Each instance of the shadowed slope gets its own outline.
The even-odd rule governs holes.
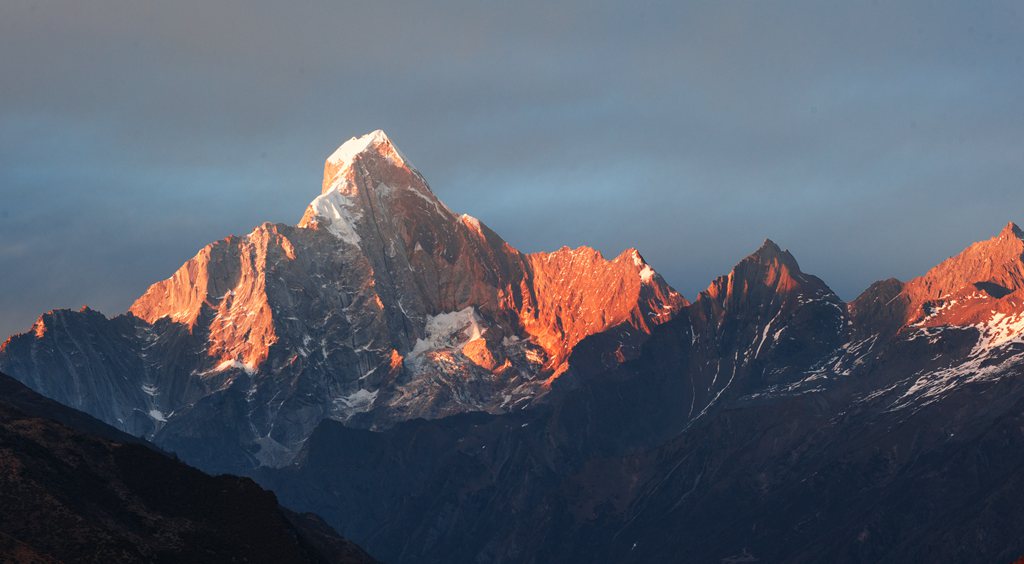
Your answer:
[[[315,516],[294,514],[278,505],[275,496],[246,479],[229,476],[212,477],[165,456],[148,445],[83,414],[47,400],[7,376],[0,374],[0,500],[0,559],[7,561],[74,562],[212,562],[240,561],[259,562],[372,562],[359,548],[343,540]]]

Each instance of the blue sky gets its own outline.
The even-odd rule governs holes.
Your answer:
[[[89,305],[109,314],[121,313],[148,284],[169,275],[204,244],[267,220],[294,223],[319,189],[323,159],[346,138],[383,127],[452,209],[477,216],[523,251],[589,244],[612,256],[633,245],[688,298],[770,236],[848,300],[877,278],[911,278],[971,242],[996,234],[1008,220],[1024,220],[1024,5],[1010,2],[415,2],[144,2],[5,0],[0,12],[0,334],[24,330],[45,309]]]

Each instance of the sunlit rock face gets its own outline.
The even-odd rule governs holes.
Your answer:
[[[56,311],[43,316],[31,331],[11,338],[0,354],[0,366],[36,389],[132,433],[145,436],[217,469],[286,463],[321,419],[329,418],[357,426],[383,427],[414,417],[434,418],[467,411],[505,412],[523,408],[548,391],[553,380],[572,370],[568,360],[578,342],[599,332],[614,335],[600,361],[610,366],[635,356],[651,328],[674,317],[687,303],[632,249],[611,260],[588,248],[526,255],[512,247],[479,220],[450,211],[382,131],[376,131],[346,142],[326,160],[321,194],[313,200],[297,226],[264,223],[245,236],[231,236],[206,246],[169,278],[153,285],[122,315],[109,320],[96,312]]]
[[[125,314],[110,319],[90,309],[51,311],[0,348],[0,366],[35,389],[157,443],[209,471],[249,472],[295,508],[317,512],[388,562],[661,562],[689,558],[696,562],[787,561],[828,562],[1009,561],[1024,552],[1020,535],[1024,514],[1009,510],[1024,503],[1024,422],[1024,233],[1012,223],[991,239],[973,245],[916,279],[879,281],[847,304],[770,239],[687,303],[632,248],[609,260],[587,247],[523,255],[477,219],[449,211],[382,131],[349,140],[327,159],[322,189],[296,226],[267,224],[208,245],[167,280],[154,284]]]
[[[372,434],[327,419],[320,424],[289,468],[260,470],[255,476],[292,506],[318,512],[389,562],[696,562],[1010,562],[1024,552],[1024,513],[1016,510],[1024,501],[1024,327],[1019,279],[1024,240],[1013,224],[994,238],[971,246],[914,281],[879,281],[852,303],[844,303],[818,278],[802,271],[795,258],[769,240],[644,338],[636,353],[621,363],[598,361],[615,358],[604,333],[585,338],[571,351],[570,366],[591,371],[573,387],[554,385],[545,400],[521,412],[467,414],[439,420],[405,422]],[[573,260],[572,251],[565,251],[550,262]]]
[[[897,331],[912,327],[929,327],[969,325],[986,322],[994,312],[1009,315],[1020,310],[1021,290],[1024,286],[1024,234],[1018,226],[1011,222],[993,238],[973,244],[960,253],[944,261],[923,275],[904,283],[894,280],[879,282],[851,303],[857,318],[867,326]]]

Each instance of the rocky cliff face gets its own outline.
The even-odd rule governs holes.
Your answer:
[[[231,236],[206,246],[166,280],[154,284],[131,307],[128,314],[109,319],[93,311],[56,311],[43,315],[31,331],[11,338],[0,351],[0,367],[55,399],[87,411],[128,432],[147,437],[207,467],[224,470],[286,463],[321,420],[328,418],[363,427],[383,427],[414,417],[434,418],[469,411],[508,412],[545,395],[552,381],[570,369],[567,360],[580,340],[599,333],[613,334],[600,362],[611,365],[633,357],[651,328],[671,318],[687,303],[632,249],[611,261],[586,248],[528,255],[517,251],[477,219],[449,211],[381,131],[347,141],[326,160],[322,193],[311,202],[298,226],[264,224],[242,237]]]
[[[250,471],[294,507],[315,511],[389,562],[669,561],[685,553],[697,561],[909,561],[1005,560],[1024,549],[998,522],[1006,507],[1022,503],[1020,406],[1024,404],[1024,234],[1014,223],[911,281],[884,280],[846,304],[819,278],[804,272],[791,254],[769,240],[688,303],[632,249],[610,260],[587,248],[523,255],[476,219],[447,209],[386,136],[377,132],[347,142],[326,160],[323,188],[297,226],[264,224],[245,236],[216,241],[139,299],[128,314],[109,319],[92,310],[51,312],[0,348],[0,366],[39,391],[155,442],[210,470]]]
[[[380,433],[362,432],[327,420],[311,437],[292,467],[261,470],[257,477],[296,507],[316,510],[392,562],[488,561],[493,562],[667,562],[681,559],[703,562],[907,562],[1010,561],[1024,552],[1017,530],[1023,519],[1015,507],[1024,502],[1021,409],[1024,404],[1024,331],[1013,321],[1023,310],[1012,274],[1022,263],[1020,231],[1011,226],[990,241],[978,243],[912,282],[882,281],[849,305],[838,299],[820,279],[802,272],[793,257],[768,241],[671,319],[656,327],[632,360],[610,367],[572,388],[557,386],[542,407],[504,415],[477,415],[404,423]],[[935,314],[935,300],[970,292],[975,289],[968,316]],[[569,364],[585,364],[596,335],[582,341]],[[1011,291],[976,292],[991,282]],[[919,288],[945,289],[921,299]],[[401,455],[402,469],[389,463]]]

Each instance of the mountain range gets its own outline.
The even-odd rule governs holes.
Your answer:
[[[110,318],[90,309],[51,311],[0,347],[0,368],[42,394],[155,444],[203,470],[250,475],[295,510],[315,512],[342,533],[387,562],[776,562],[1009,561],[1022,554],[1024,445],[1024,232],[1012,223],[911,281],[881,280],[847,303],[770,239],[689,302],[669,285],[633,248],[610,260],[588,247],[522,254],[476,218],[450,211],[382,131],[344,142],[325,162],[323,186],[296,226],[265,223],[244,236],[215,241],[136,300],[127,313]]]

